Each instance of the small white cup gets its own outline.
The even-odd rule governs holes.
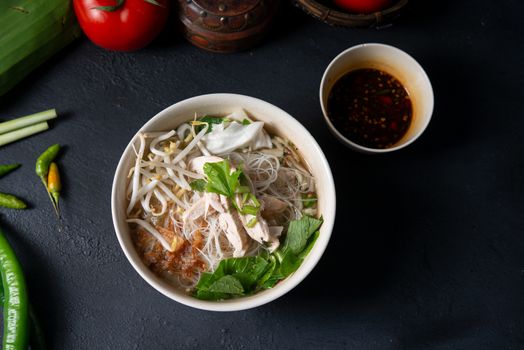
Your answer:
[[[384,153],[394,151],[405,147],[413,142],[423,133],[430,121],[433,112],[434,102],[433,90],[429,78],[418,62],[402,50],[388,45],[372,43],[367,43],[352,47],[344,51],[332,60],[324,73],[320,86],[320,101],[324,117],[332,133],[343,143],[350,148],[366,153]],[[381,70],[397,78],[406,89],[411,99],[413,107],[413,117],[411,125],[405,135],[393,147],[382,149],[377,149],[362,146],[345,137],[335,128],[328,115],[328,96],[334,84],[344,75],[350,71],[363,68],[372,68]]]

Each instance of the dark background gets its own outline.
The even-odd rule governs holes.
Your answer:
[[[50,131],[0,149],[0,163],[22,162],[23,168],[0,180],[0,191],[15,193],[29,202],[32,208],[25,211],[0,210],[0,221],[23,263],[34,304],[52,348],[63,349],[277,349],[524,349],[524,170],[523,119],[524,3],[520,0],[412,1],[410,9],[390,29],[353,30],[330,27],[286,6],[267,41],[250,51],[229,55],[210,54],[187,44],[173,29],[166,32],[151,46],[134,54],[106,52],[82,38],[33,73],[0,103],[2,120],[56,107],[61,115]],[[194,310],[162,296],[142,280],[127,261],[118,244],[111,221],[110,197],[113,174],[122,151],[136,130],[156,113],[181,99],[212,92],[234,92],[258,97],[286,110],[310,130],[327,155],[335,177],[338,200],[337,220],[329,247],[316,268],[305,281],[287,295],[269,304],[246,312],[217,313]],[[331,136],[322,118],[318,97],[319,82],[326,66],[340,51],[362,42],[380,42],[397,46],[415,57],[426,70],[434,86],[436,104],[432,122],[422,137],[405,150],[381,156],[361,155],[348,150]],[[67,146],[59,161],[63,172],[62,229],[58,226],[44,190],[34,171],[34,161],[43,149],[56,141]]]

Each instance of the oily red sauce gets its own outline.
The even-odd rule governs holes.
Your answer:
[[[398,80],[388,73],[375,69],[368,68],[353,70],[346,74],[335,83],[328,97],[328,116],[337,130],[350,140],[365,147],[382,149],[392,147],[405,135],[411,124],[413,112],[412,103],[406,90]]]

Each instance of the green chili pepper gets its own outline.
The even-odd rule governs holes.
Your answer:
[[[36,168],[35,166],[36,173],[42,180],[47,188],[47,179],[46,179],[49,169],[51,163],[56,157],[60,149],[60,144],[54,144],[45,151],[40,155],[36,162]]]
[[[47,178],[51,164],[56,157],[60,149],[60,144],[54,144],[41,154],[37,160],[35,168],[36,173],[40,178],[45,187],[56,213],[59,217],[58,203],[54,199],[51,193],[48,189],[48,183]]]
[[[8,165],[0,165],[0,177],[7,174],[8,173],[16,169],[21,165],[19,164],[12,164]]]
[[[11,246],[0,230],[0,273],[5,295],[4,310],[4,322],[3,349],[23,350],[27,350],[28,346],[29,333],[28,324],[28,299],[25,281],[22,269]]]
[[[44,350],[47,348],[43,331],[39,320],[34,311],[34,309],[30,303],[29,306],[30,330],[29,341],[31,350]],[[3,286],[0,279],[0,299],[2,306],[5,302]]]
[[[3,207],[13,209],[25,209],[27,206],[22,200],[12,195],[3,193],[0,193],[0,206]]]

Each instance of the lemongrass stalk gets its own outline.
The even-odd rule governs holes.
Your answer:
[[[4,134],[0,135],[0,146],[6,145],[6,144],[17,141],[43,131],[47,130],[49,127],[47,122],[43,122],[20,129]]]
[[[44,111],[26,116],[11,120],[6,122],[0,123],[0,134],[4,134],[12,131],[24,128],[28,126],[43,122],[57,117],[56,110],[54,109]]]

